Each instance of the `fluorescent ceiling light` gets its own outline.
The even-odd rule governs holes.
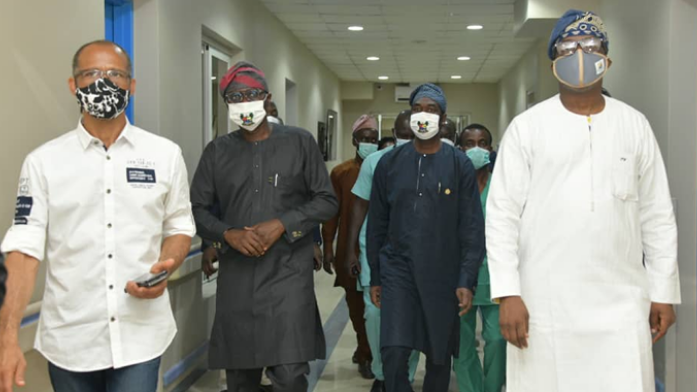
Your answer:
[[[462,76],[460,75],[453,75],[452,74],[451,79],[462,79]]]
[[[357,26],[350,26],[349,25],[348,30],[353,31],[363,31],[364,29],[364,27],[363,26],[359,26],[355,25]]]
[[[387,80],[390,78],[387,76],[379,76],[378,79],[381,80]]]
[[[467,56],[461,56],[457,58],[457,60],[462,61],[466,61],[471,60],[471,58]]]
[[[375,56],[370,56],[366,58],[369,61],[379,61],[380,59],[379,57]]]
[[[471,30],[479,30],[483,29],[483,26],[481,25],[470,25],[466,27],[468,28],[466,29]]]

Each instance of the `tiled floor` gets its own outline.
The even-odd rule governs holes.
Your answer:
[[[357,372],[357,366],[350,361],[356,346],[355,334],[346,316],[342,316],[343,320],[337,320],[345,325],[342,333],[314,388],[314,392],[369,392],[373,380],[363,380]],[[343,298],[343,289],[333,287],[334,277],[322,272],[316,274],[316,294],[322,320],[326,323]],[[220,374],[216,372],[208,372],[193,386],[189,390],[189,392],[220,392]],[[414,387],[415,392],[421,390],[424,375],[425,357],[422,356]],[[450,391],[456,392],[454,375],[451,381]]]

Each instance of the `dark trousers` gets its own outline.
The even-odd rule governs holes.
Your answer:
[[[49,362],[49,374],[52,385],[55,392],[155,392],[157,388],[160,357],[146,362],[117,369],[112,368],[103,370],[87,372],[75,372],[63,369]]]
[[[412,390],[409,380],[409,360],[413,349],[404,347],[383,347],[381,350],[383,365],[383,369],[385,376],[385,385],[388,392],[408,392]],[[447,364],[441,365],[436,365],[427,356],[426,369],[426,373],[424,381],[423,391],[430,392],[448,392],[451,373],[451,360],[449,359]]]
[[[367,337],[364,318],[365,308],[363,293],[358,291],[355,286],[352,288],[345,288],[347,305],[349,310],[349,316],[354,330],[357,336],[357,343],[356,358],[360,364],[372,360],[372,355]]]
[[[272,383],[274,392],[306,392],[308,388],[307,374],[309,374],[310,369],[308,363],[300,363],[296,364],[279,365],[267,368],[266,374]],[[226,370],[228,392],[258,392],[263,369],[230,369]]]

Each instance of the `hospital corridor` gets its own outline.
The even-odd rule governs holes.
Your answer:
[[[0,0],[0,369],[1,392],[695,392],[697,380],[697,0]]]

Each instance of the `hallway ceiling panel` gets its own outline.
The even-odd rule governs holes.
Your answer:
[[[425,7],[423,0],[260,0],[274,14],[322,61],[344,81],[378,81],[378,76],[387,75],[390,82],[420,82],[424,81],[465,83],[480,82],[497,82],[515,65],[534,43],[534,39],[515,38],[513,32],[514,0],[429,0]],[[362,26],[365,30],[357,32],[348,31],[348,26]],[[482,25],[483,29],[474,31],[466,28],[473,24]],[[470,61],[457,61],[460,56],[470,56]],[[368,61],[368,56],[378,56],[380,61]],[[462,75],[460,80],[452,80],[451,75]]]

